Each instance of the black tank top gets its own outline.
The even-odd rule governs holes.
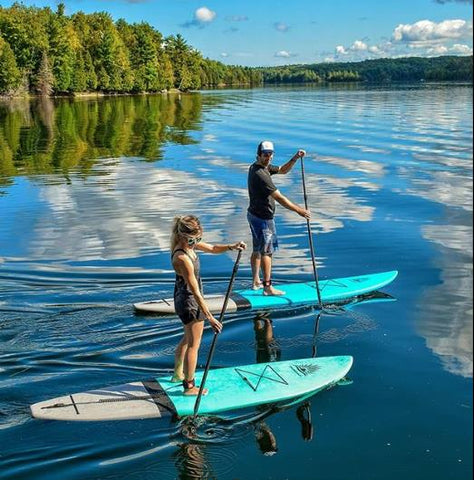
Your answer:
[[[181,275],[176,274],[174,293],[174,300],[176,313],[180,316],[189,314],[190,311],[197,311],[199,308],[193,294],[185,280]],[[183,249],[177,249],[172,252],[171,258],[173,261],[174,255],[178,252],[183,252],[192,261],[194,269],[194,273],[198,282],[200,291],[202,294],[202,283],[200,275],[200,262],[197,254],[195,259],[187,252]]]

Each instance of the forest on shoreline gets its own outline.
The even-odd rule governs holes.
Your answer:
[[[246,86],[250,87],[278,83],[429,81],[472,81],[473,64],[471,56],[464,57],[450,56],[427,58],[410,57],[406,58],[369,60],[349,63],[325,63],[309,65],[292,65],[277,67],[253,67],[231,66],[204,57],[179,34],[166,37],[146,22],[130,24],[121,18],[116,23],[106,11],[89,14],[79,12],[67,17],[64,4],[59,3],[56,12],[49,8],[28,7],[18,2],[7,8],[0,7],[0,96],[20,96],[35,95],[46,96],[91,94],[124,94],[165,92],[175,89],[181,91],[198,90],[202,88]]]
[[[326,63],[307,65],[292,65],[281,67],[270,67],[257,69],[262,73],[264,83],[331,82],[376,82],[380,83],[393,82],[444,81],[473,81],[473,56],[441,56],[439,57],[419,57],[387,58],[368,60],[357,62],[335,63]]]

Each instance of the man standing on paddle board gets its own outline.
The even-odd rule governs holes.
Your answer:
[[[204,320],[207,319],[215,332],[219,333],[223,325],[212,315],[202,293],[202,284],[200,276],[200,262],[195,250],[216,254],[223,253],[230,250],[243,250],[247,245],[243,242],[213,245],[202,241],[203,230],[199,219],[193,215],[186,216],[179,216],[174,219],[171,238],[171,259],[176,275],[174,294],[174,303],[176,312],[183,323],[184,335],[176,349],[175,356],[175,367],[172,382],[183,382],[184,395],[198,395],[199,387],[195,385],[194,377],[204,325]],[[208,393],[205,388],[203,394]]]
[[[278,243],[274,219],[275,207],[275,201],[287,209],[295,212],[305,219],[310,219],[310,212],[292,202],[279,191],[274,184],[272,178],[273,174],[287,174],[293,167],[297,160],[305,155],[306,151],[300,150],[286,163],[280,167],[271,164],[274,152],[273,142],[263,140],[258,146],[256,160],[249,168],[248,179],[249,204],[247,216],[252,234],[253,250],[251,257],[251,263],[253,279],[253,289],[257,290],[263,287],[264,295],[281,295],[286,292],[273,288],[271,279],[272,259],[273,252],[278,248]],[[263,283],[260,278],[260,269],[263,274]]]

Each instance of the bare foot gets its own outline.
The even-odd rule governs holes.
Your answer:
[[[270,286],[265,287],[263,294],[269,296],[273,296],[284,295],[285,293],[284,291],[273,288],[274,287],[270,285]]]
[[[185,389],[183,393],[183,395],[188,396],[197,396],[199,393],[200,387],[196,386],[189,389]],[[208,394],[208,389],[204,389],[202,395],[204,396]]]
[[[182,382],[184,379],[184,373],[183,375],[179,375],[175,373],[172,377],[170,381],[170,382],[175,383],[182,383]]]
[[[259,290],[263,287],[263,283],[261,281],[254,283],[252,286],[252,290]]]

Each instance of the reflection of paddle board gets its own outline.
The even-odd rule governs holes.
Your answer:
[[[286,294],[279,296],[263,296],[263,290],[234,290],[230,297],[227,308],[227,313],[243,309],[266,309],[318,304],[318,300],[315,282],[280,284],[278,288],[284,290]],[[323,304],[342,302],[356,296],[365,294],[376,290],[392,282],[398,274],[397,270],[380,273],[352,277],[324,280],[318,282]],[[136,311],[143,313],[175,314],[173,299],[162,299],[134,304]],[[212,313],[220,313],[226,295],[220,294],[205,296],[206,301]]]
[[[353,360],[351,356],[335,356],[292,360],[210,370],[206,382],[209,393],[201,398],[199,414],[210,414],[250,407],[263,404],[271,404],[308,396],[333,385],[343,378],[351,368]],[[33,417],[44,419],[86,421],[134,419],[168,417],[171,415],[184,416],[193,414],[196,397],[184,396],[181,384],[169,382],[171,377],[167,376],[146,381],[133,383],[64,396],[37,403],[30,407]],[[204,372],[199,370],[196,374],[196,381],[198,386]]]

